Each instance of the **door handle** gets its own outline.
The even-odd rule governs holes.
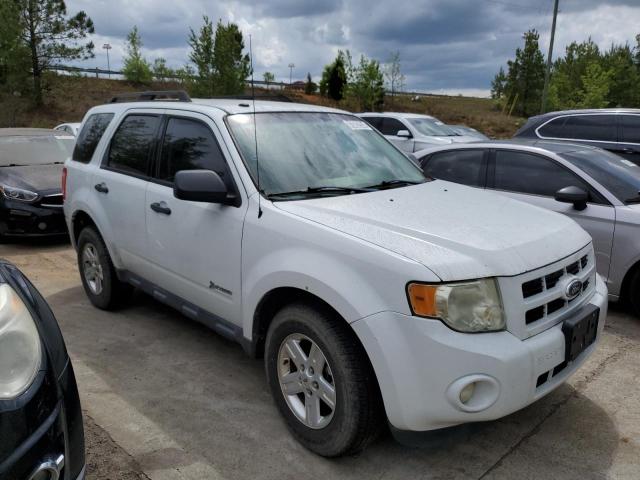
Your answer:
[[[100,182],[102,183],[97,184],[94,186],[95,190],[101,193],[107,194],[109,191],[108,187],[107,186],[104,182]]]
[[[150,208],[154,211],[162,214],[169,215],[171,214],[171,210],[164,201],[160,202],[155,202],[151,204],[150,203]]]

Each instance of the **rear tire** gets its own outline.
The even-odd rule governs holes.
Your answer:
[[[286,306],[276,314],[268,330],[265,348],[265,365],[268,382],[274,399],[290,430],[302,445],[321,456],[334,457],[361,451],[375,438],[385,424],[377,382],[364,350],[353,332],[344,320],[326,310],[299,303]]]
[[[629,282],[629,286],[626,293],[626,299],[632,312],[635,316],[640,317],[640,267],[638,267],[632,274]]]
[[[98,308],[108,310],[116,308],[126,302],[130,297],[133,290],[132,286],[119,280],[104,241],[97,231],[91,227],[85,227],[81,232],[78,238],[77,260],[83,287],[92,304]]]

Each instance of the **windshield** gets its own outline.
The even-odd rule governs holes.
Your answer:
[[[437,119],[431,118],[422,118],[416,117],[414,118],[407,118],[410,124],[423,135],[430,136],[457,136],[458,134],[454,130]]]
[[[366,123],[356,117],[344,114],[305,112],[278,112],[274,113],[259,113],[255,114],[260,173],[260,189],[267,195],[305,191],[311,189],[325,188],[325,194],[345,194],[347,189],[359,189],[391,182],[421,183],[426,180],[419,168]],[[235,114],[227,117],[228,125],[242,155],[255,180],[257,176],[253,114]],[[393,184],[397,186],[404,186],[400,183]],[[337,187],[330,190],[325,187]]]
[[[67,135],[26,135],[24,136],[6,136],[0,137],[0,167],[13,166],[46,165],[45,164],[63,163],[67,158],[71,156],[75,142],[75,138]]]
[[[621,201],[627,203],[640,203],[640,168],[632,162],[609,152],[597,149],[599,150],[585,150],[562,153],[559,155],[587,173],[595,180],[606,188]]]

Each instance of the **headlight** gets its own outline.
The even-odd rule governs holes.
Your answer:
[[[0,189],[5,198],[27,202],[31,202],[35,201],[38,197],[37,193],[22,189],[19,188],[2,185]]]
[[[21,299],[9,285],[3,283],[0,287],[0,399],[8,399],[15,398],[26,390],[32,383],[40,367],[41,357],[41,342],[36,326],[30,313]]]
[[[465,332],[483,332],[503,330],[505,326],[505,319],[500,296],[495,279],[484,279],[480,280],[458,283],[428,285],[430,284],[412,283],[408,285],[408,297],[413,314],[425,317],[438,318],[454,330]]]

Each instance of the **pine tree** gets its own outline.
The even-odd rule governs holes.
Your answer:
[[[263,74],[264,83],[265,82],[267,86],[268,89],[269,84],[274,82],[275,80],[275,75],[271,72],[268,71]]]
[[[244,91],[246,80],[250,73],[250,60],[248,54],[243,54],[244,46],[243,35],[239,28],[236,24],[232,23],[223,24],[220,20],[217,25],[215,36],[214,47],[215,87],[215,91],[221,95],[231,95],[245,92]]]
[[[507,78],[503,68],[500,67],[499,71],[496,75],[491,83],[491,97],[494,99],[499,99],[503,97],[505,93],[505,89]]]
[[[134,26],[127,36],[127,56],[124,60],[123,74],[126,80],[139,84],[149,84],[152,80],[152,76],[151,67],[149,63],[142,55],[141,49],[143,45],[137,26]]]
[[[189,56],[190,61],[195,65],[197,76],[194,80],[189,92],[196,96],[209,97],[216,95],[215,80],[214,35],[213,25],[207,16],[203,16],[204,23],[196,34],[191,28],[188,42],[191,48]]]
[[[340,101],[344,97],[346,84],[347,84],[347,75],[346,71],[347,59],[344,52],[340,51],[339,52],[336,58],[332,63],[325,66],[320,84],[320,91],[322,95],[326,95],[330,98],[336,101]]]
[[[315,93],[318,87],[317,86],[315,82],[313,82],[310,72],[307,75],[307,79],[305,85],[305,94],[310,95]]]
[[[598,62],[593,62],[586,67],[586,71],[582,78],[583,89],[580,92],[580,100],[577,105],[578,108],[603,108],[607,106],[608,102],[607,97],[609,93],[611,80],[611,72],[603,69]]]

